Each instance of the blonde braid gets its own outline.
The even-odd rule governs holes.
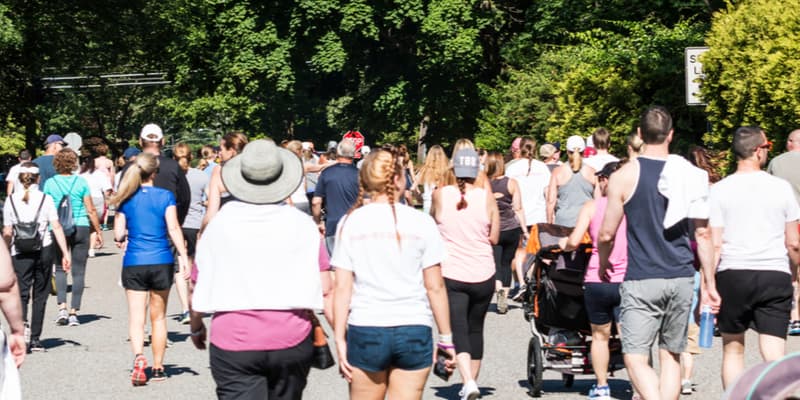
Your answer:
[[[396,155],[392,155],[391,163],[385,166],[383,188],[387,196],[392,212],[394,224],[394,228],[397,242],[399,247],[401,247],[401,237],[397,228],[397,217],[394,198],[396,188],[394,184],[394,177],[396,176],[399,164]],[[400,166],[400,170],[402,173],[402,166]]]

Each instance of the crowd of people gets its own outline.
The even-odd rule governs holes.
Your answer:
[[[744,331],[754,326],[765,362],[783,357],[787,334],[800,334],[796,283],[800,249],[800,129],[789,134],[786,153],[774,158],[763,172],[772,145],[759,127],[742,127],[733,132],[732,147],[737,169],[723,180],[705,148],[695,147],[686,158],[668,152],[676,136],[668,110],[652,106],[642,114],[638,127],[625,144],[628,154],[612,155],[611,133],[600,127],[587,138],[576,135],[561,143],[538,144],[530,137],[514,138],[507,154],[477,149],[469,139],[458,139],[448,157],[444,147],[434,144],[416,169],[404,145],[361,146],[348,138],[329,144],[326,152],[316,152],[312,142],[254,140],[239,132],[225,134],[217,147],[208,144],[195,153],[187,144],[176,144],[167,157],[162,129],[153,123],[142,127],[138,147],[127,148],[115,165],[102,138],[87,138],[80,149],[70,149],[59,135],[47,136],[44,154],[34,159],[24,150],[8,175],[0,269],[0,306],[10,324],[9,347],[19,366],[27,350],[41,352],[45,307],[54,281],[58,310],[56,325],[79,326],[87,259],[103,246],[103,231],[113,229],[113,241],[124,251],[120,279],[128,303],[129,339],[134,361],[130,378],[134,387],[166,379],[166,307],[173,284],[193,343],[199,349],[209,348],[209,360],[218,398],[301,399],[318,346],[313,334],[319,310],[332,328],[339,369],[354,399],[421,398],[431,370],[448,375],[457,371],[461,382],[460,399],[474,400],[480,396],[479,377],[484,353],[484,321],[494,298],[497,314],[507,314],[510,301],[520,301],[530,278],[524,275],[525,246],[538,224],[555,224],[572,230],[558,245],[571,252],[591,237],[592,254],[585,269],[584,298],[591,330],[591,359],[597,380],[588,398],[611,399],[608,379],[609,341],[616,323],[628,373],[637,397],[645,399],[673,399],[691,392],[692,355],[697,353],[697,309],[706,305],[714,312],[723,343],[722,387],[731,387],[744,370]],[[149,312],[152,362],[143,354]],[[658,338],[658,374],[649,358]],[[67,275],[72,277],[71,299],[67,302]]]

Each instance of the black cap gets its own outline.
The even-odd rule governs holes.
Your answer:
[[[617,161],[612,161],[607,163],[595,174],[595,175],[599,177],[610,177],[610,175],[618,169],[619,162]]]

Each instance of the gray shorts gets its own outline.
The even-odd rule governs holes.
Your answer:
[[[694,276],[684,278],[635,280],[623,282],[620,287],[621,303],[621,311],[620,318],[623,353],[649,354],[657,333],[659,337],[659,347],[675,354],[683,352],[687,344],[687,330],[692,301]]]

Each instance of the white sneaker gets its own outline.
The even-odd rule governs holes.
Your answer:
[[[480,395],[480,391],[475,381],[474,380],[470,380],[463,385],[462,389],[459,393],[461,400],[473,400],[477,399]]]
[[[88,257],[92,258],[95,257],[95,251],[94,247],[91,247],[88,251]]]
[[[24,324],[24,340],[27,347],[30,344],[31,340],[31,330],[30,326],[26,321]]]

